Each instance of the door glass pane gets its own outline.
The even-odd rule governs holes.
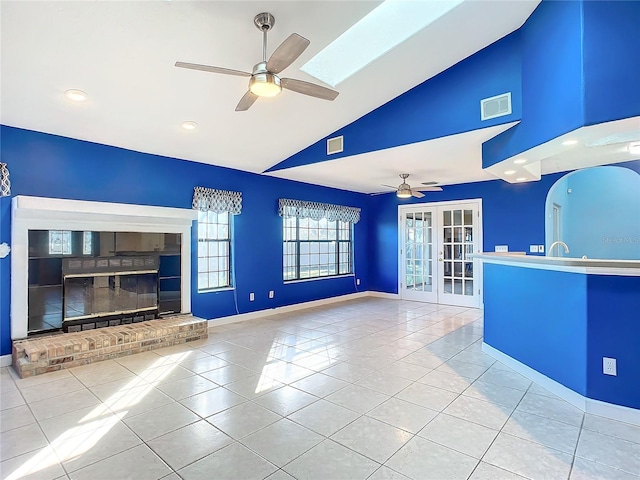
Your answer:
[[[445,278],[444,281],[444,293],[452,294],[452,279],[449,279]]]
[[[462,242],[463,240],[462,232],[462,228],[460,227],[455,227],[454,230],[454,241],[457,242]]]
[[[473,219],[472,210],[464,210],[464,225],[469,225],[469,226],[473,224]]]
[[[465,280],[464,284],[465,290],[464,294],[468,296],[472,296],[473,294],[473,280]]]
[[[443,214],[443,225],[448,226],[452,225],[451,220],[451,211],[444,211]]]
[[[456,279],[454,281],[454,294],[458,295],[462,295],[463,290],[462,287],[462,280]]]
[[[464,276],[467,278],[473,278],[473,263],[471,262],[465,262],[464,267]]]
[[[454,277],[458,278],[462,277],[462,262],[454,262]]]
[[[453,214],[454,225],[462,225],[462,211],[460,210],[455,210],[454,209]]]

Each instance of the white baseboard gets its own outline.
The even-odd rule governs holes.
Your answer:
[[[640,409],[637,409],[600,401],[588,398],[578,393],[511,357],[489,345],[483,342],[482,347],[482,351],[529,379],[581,410],[587,413],[604,417],[631,424],[640,426]]]
[[[395,293],[391,293],[372,291],[368,291],[368,296],[372,297],[381,298],[392,299],[399,300],[400,298],[399,294]]]
[[[365,291],[312,301],[299,303],[285,306],[251,312],[212,319],[208,320],[208,326],[211,327],[246,321],[261,318],[278,314],[291,312],[315,307],[325,305],[341,302],[354,299],[367,297],[376,292]]]
[[[12,355],[10,354],[6,354],[8,355],[4,355],[0,356],[0,367],[4,367],[11,366],[12,364]]]

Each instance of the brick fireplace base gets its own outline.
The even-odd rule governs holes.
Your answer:
[[[201,339],[208,338],[207,321],[190,315],[178,315],[144,322],[72,333],[60,334],[13,341],[12,352],[12,362],[14,368],[21,378],[28,377],[59,370],[115,358]]]

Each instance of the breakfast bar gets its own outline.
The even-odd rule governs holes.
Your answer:
[[[483,253],[473,257],[483,262],[485,323],[484,351],[549,389],[566,400],[586,411],[640,425],[640,260],[610,260]]]

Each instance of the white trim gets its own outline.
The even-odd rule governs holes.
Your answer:
[[[510,368],[541,386],[574,406],[587,413],[596,415],[631,424],[640,426],[640,409],[636,409],[600,401],[588,398],[580,394],[524,364],[491,346],[483,342],[482,345],[482,351]]]
[[[0,356],[0,367],[7,367],[12,365],[12,355],[10,354],[6,354],[8,355],[4,355]]]
[[[315,307],[370,296],[370,291],[349,294],[317,300],[299,303],[270,309],[266,309],[223,317],[208,320],[208,327],[220,326],[233,323],[246,321],[270,316],[282,313],[286,313]]]
[[[191,236],[192,222],[197,219],[197,211],[189,209],[61,199],[24,196],[17,196],[12,199],[12,244],[11,267],[12,282],[11,297],[11,339],[26,338],[28,330],[28,230],[61,230],[170,233],[181,234],[181,291],[182,313],[189,313],[191,309]]]
[[[435,208],[434,229],[433,236],[440,235],[441,226],[437,209],[455,206],[462,206],[469,205],[478,210],[477,225],[474,232],[475,238],[474,244],[477,248],[477,254],[482,253],[483,247],[483,209],[482,198],[467,199],[433,202],[420,202],[408,204],[402,204],[398,205],[398,253],[397,287],[399,298],[403,299],[402,294],[401,281],[404,277],[403,270],[403,250],[402,246],[404,243],[403,213],[408,210],[424,208]],[[464,306],[470,308],[484,308],[483,266],[482,262],[473,258],[474,278],[474,291],[477,287],[481,292],[476,296],[474,294],[472,298],[477,299],[477,305],[466,305],[452,304],[453,306]],[[435,301],[426,302],[447,305],[451,304],[441,301],[438,294],[439,284],[439,280],[436,274],[432,277],[436,280]],[[407,300],[421,301],[415,298],[403,298]],[[437,263],[435,256],[434,257],[434,263]]]
[[[399,300],[401,299],[399,294],[397,293],[378,292],[376,291],[368,291],[368,296],[372,297],[390,299],[395,300]]]

